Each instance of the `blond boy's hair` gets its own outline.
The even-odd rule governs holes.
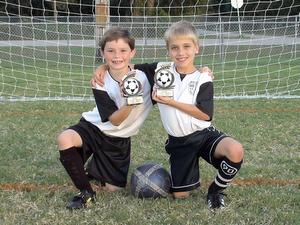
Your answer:
[[[190,23],[190,22],[182,20],[184,21],[180,21],[173,24],[167,29],[164,35],[164,38],[167,48],[169,47],[169,43],[172,39],[184,36],[184,37],[191,38],[194,43],[198,46],[199,46],[199,42],[196,28]]]

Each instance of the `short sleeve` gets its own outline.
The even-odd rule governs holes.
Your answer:
[[[113,100],[109,97],[108,93],[104,90],[93,89],[93,92],[95,100],[102,122],[106,122],[110,119],[108,119],[114,112],[118,110],[118,108]]]
[[[134,69],[137,69],[143,71],[145,73],[148,80],[152,89],[153,85],[154,85],[154,79],[155,71],[157,67],[157,62],[154,63],[148,64],[149,63],[141,64],[136,64],[134,65]]]
[[[213,101],[213,94],[214,96],[213,87],[213,83],[211,82],[205,82],[207,83],[203,83],[199,88],[199,91],[196,98],[196,106],[203,112],[207,114],[210,118],[210,120],[212,120],[214,108]]]

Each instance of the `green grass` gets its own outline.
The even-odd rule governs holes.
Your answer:
[[[300,99],[270,100],[262,100],[216,100],[214,122],[215,126],[238,139],[243,143],[245,150],[245,156],[244,163],[233,185],[228,188],[226,201],[228,205],[226,209],[213,213],[208,210],[205,201],[207,187],[217,173],[214,169],[202,160],[200,161],[202,186],[193,192],[189,198],[184,200],[175,200],[170,197],[156,200],[140,200],[132,196],[128,187],[122,192],[111,194],[98,190],[96,203],[86,210],[70,212],[65,209],[65,204],[76,192],[58,159],[59,155],[56,144],[56,137],[64,129],[78,121],[82,112],[89,110],[94,106],[93,102],[38,101],[34,102],[0,103],[0,144],[1,148],[0,163],[0,224],[9,225],[30,224],[59,224],[63,225],[74,224],[134,224],[184,225],[191,224],[235,224],[244,225],[270,224],[274,225],[289,224],[299,224],[300,218],[299,210],[300,206],[300,178],[299,174],[300,156],[299,148],[300,144],[299,116],[300,108]],[[139,134],[132,139],[132,157],[130,172],[139,165],[147,161],[155,161],[160,163],[169,170],[168,157],[164,150],[164,144],[166,136],[160,121],[156,106],[146,121]]]

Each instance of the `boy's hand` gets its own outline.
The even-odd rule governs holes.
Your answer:
[[[172,101],[174,100],[170,97],[162,96],[157,96],[157,91],[154,89],[152,93],[152,99],[159,103],[166,104],[166,105],[170,105],[171,101]]]
[[[101,86],[104,86],[104,78],[106,70],[108,70],[108,66],[104,64],[105,65],[101,65],[94,71],[92,79],[91,79],[90,83],[92,87],[96,87],[96,83],[97,84]]]
[[[211,75],[212,81],[214,78],[214,76],[212,71],[209,67],[205,66],[203,67],[202,67],[198,70],[202,73],[206,73],[207,72],[210,77]]]

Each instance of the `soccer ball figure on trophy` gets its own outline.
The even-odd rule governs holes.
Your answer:
[[[142,85],[139,80],[135,77],[136,73],[135,71],[131,71],[123,78],[122,83],[122,90],[123,94],[126,99],[127,105],[137,105],[143,103],[143,98]]]
[[[174,75],[170,70],[170,65],[166,65],[157,69],[154,76],[154,80],[156,87],[158,97],[159,96],[164,96],[173,97],[173,93],[174,85],[173,87],[174,79]]]

